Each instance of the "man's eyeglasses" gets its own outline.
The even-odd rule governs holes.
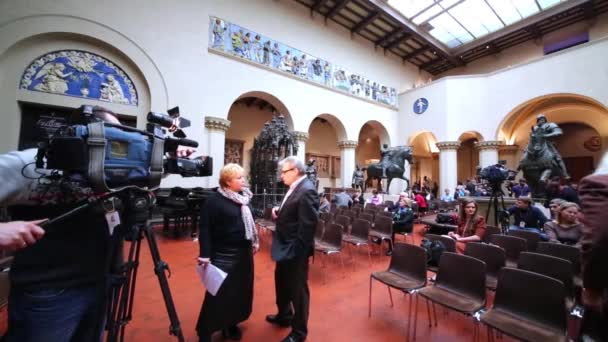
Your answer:
[[[281,172],[280,170],[281,174],[284,174],[295,169],[295,168],[296,167],[285,170],[281,170]]]

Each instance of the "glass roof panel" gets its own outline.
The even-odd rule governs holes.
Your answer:
[[[438,5],[434,5],[434,6],[420,14],[420,15],[414,17],[412,21],[416,24],[419,24],[425,21],[435,15],[439,13],[444,9]]]
[[[539,12],[539,9],[535,1],[536,0],[511,0],[511,1],[523,18],[525,18],[538,12]]]
[[[388,4],[403,14],[407,18],[409,19],[431,5],[436,1],[432,0],[388,0]]]

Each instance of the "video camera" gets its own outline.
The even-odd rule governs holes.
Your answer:
[[[46,142],[40,143],[36,160],[36,167],[62,171],[63,176],[81,175],[87,178],[94,191],[101,192],[115,191],[130,187],[152,189],[159,186],[162,174],[169,173],[179,174],[185,177],[199,177],[212,175],[212,157],[200,157],[192,159],[178,158],[176,152],[179,146],[198,147],[198,142],[188,139],[181,129],[190,126],[190,121],[179,117],[179,108],[175,107],[166,114],[150,112],[147,116],[148,123],[145,131],[122,125],[104,122],[93,114],[103,111],[88,105],[83,105],[75,113],[68,125],[59,128]],[[168,136],[164,127],[174,136]]]
[[[514,180],[517,172],[509,169],[499,163],[497,164],[488,166],[478,171],[479,176],[484,180],[488,182],[492,189],[495,190],[500,189],[502,183],[506,180]]]

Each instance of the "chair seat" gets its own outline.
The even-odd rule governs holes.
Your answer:
[[[485,302],[472,299],[459,294],[437,286],[432,286],[421,289],[419,292],[420,295],[437,303],[463,313],[473,313],[481,309],[485,306]]]
[[[362,245],[370,243],[368,242],[370,241],[366,238],[363,238],[350,235],[343,237],[343,241],[354,245]]]
[[[407,291],[421,288],[425,286],[425,280],[415,279],[402,274],[397,273],[389,271],[382,271],[380,272],[375,272],[371,274],[371,277],[377,280],[386,285],[405,291]]]
[[[504,266],[511,268],[517,268],[517,261],[512,260],[508,260],[507,258],[506,263],[506,265]]]
[[[370,231],[369,234],[371,236],[379,238],[384,240],[388,240],[392,239],[392,236],[389,234],[384,233],[376,231]]]
[[[315,250],[316,250],[323,253],[331,253],[340,252],[341,248],[335,246],[330,244],[325,243],[325,242],[320,241],[318,242],[319,243],[315,242]]]
[[[503,311],[492,309],[481,316],[481,321],[486,324],[501,331],[506,334],[525,341],[568,341],[565,331],[560,332],[546,326],[533,323],[521,317],[515,317]]]

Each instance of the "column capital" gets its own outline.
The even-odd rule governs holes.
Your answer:
[[[231,122],[229,120],[217,117],[206,116],[205,119],[205,127],[209,129],[211,129],[220,130],[225,132],[229,129]]]
[[[358,143],[357,141],[351,140],[344,140],[338,142],[338,147],[341,149],[354,149],[357,147]]]
[[[475,143],[475,146],[480,150],[497,150],[504,144],[503,141],[493,140],[489,140],[491,141],[482,141]]]
[[[299,131],[295,131],[293,132],[295,140],[299,142],[303,142],[305,143],[307,142],[309,138],[309,133],[307,132]]]
[[[449,150],[457,150],[460,146],[460,141],[444,141],[442,142],[438,142],[437,141],[436,146],[440,151]]]
[[[500,151],[513,152],[515,152],[519,150],[519,146],[517,145],[504,145],[500,146]]]

